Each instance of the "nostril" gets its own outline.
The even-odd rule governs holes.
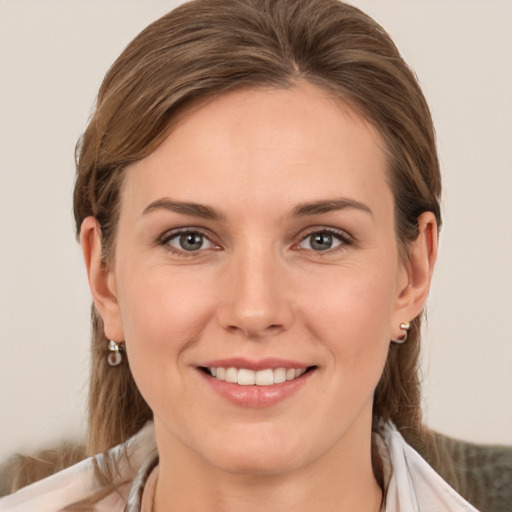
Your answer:
[[[250,339],[257,338],[270,334],[275,334],[279,332],[283,329],[283,325],[279,324],[271,324],[266,327],[260,328],[256,326],[252,326],[248,325],[245,328],[240,326],[234,325],[230,325],[227,327],[228,331],[234,334],[247,336],[246,337]]]

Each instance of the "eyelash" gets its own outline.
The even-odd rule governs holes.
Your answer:
[[[211,240],[210,236],[205,233],[201,230],[197,228],[189,228],[171,232],[167,232],[158,239],[157,244],[163,247],[171,253],[186,257],[196,257],[206,250],[216,250],[220,247]],[[297,247],[309,238],[315,235],[330,235],[340,243],[337,247],[321,250],[305,249],[319,256],[326,256],[343,249],[353,244],[353,238],[345,232],[328,227],[324,228],[318,228],[309,232],[298,241],[293,247]],[[195,251],[188,251],[178,249],[169,244],[170,241],[184,235],[198,235],[215,246],[213,248],[203,249],[202,248]]]

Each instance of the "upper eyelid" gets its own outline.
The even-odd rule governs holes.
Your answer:
[[[164,243],[173,238],[183,234],[190,233],[196,233],[200,234],[209,240],[213,243],[215,243],[212,239],[213,237],[211,233],[203,228],[191,226],[191,227],[174,228],[166,231],[158,237],[157,241],[160,243]]]
[[[307,228],[299,233],[296,237],[301,241],[310,236],[317,233],[321,233],[326,232],[333,235],[337,235],[348,240],[353,241],[354,237],[347,231],[343,229],[326,226],[312,226],[314,227]]]

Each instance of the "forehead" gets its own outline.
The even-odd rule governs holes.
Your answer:
[[[336,195],[372,202],[391,194],[387,181],[387,164],[383,141],[376,129],[347,105],[316,86],[304,82],[290,89],[260,88],[234,91],[185,111],[174,125],[167,139],[150,155],[129,168],[126,175],[122,203],[129,196],[131,205],[141,211],[152,201],[167,194],[177,200],[201,202],[218,206],[226,206],[235,199],[264,209],[279,203],[285,205]]]

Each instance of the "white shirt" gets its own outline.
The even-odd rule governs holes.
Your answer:
[[[453,490],[403,438],[392,423],[384,423],[378,433],[380,451],[384,461],[386,494],[382,512],[478,512],[475,508]],[[95,510],[99,512],[141,512],[146,512],[147,504],[152,501],[150,495],[154,492],[155,471],[158,461],[153,424],[149,423],[138,433],[124,444],[111,449],[109,454],[119,459],[120,475],[117,483],[128,482],[119,486],[117,492],[110,493],[95,504]],[[0,512],[61,512],[69,505],[82,501],[104,490],[95,479],[92,459],[87,459],[54,475],[26,487],[11,495],[0,499]]]

